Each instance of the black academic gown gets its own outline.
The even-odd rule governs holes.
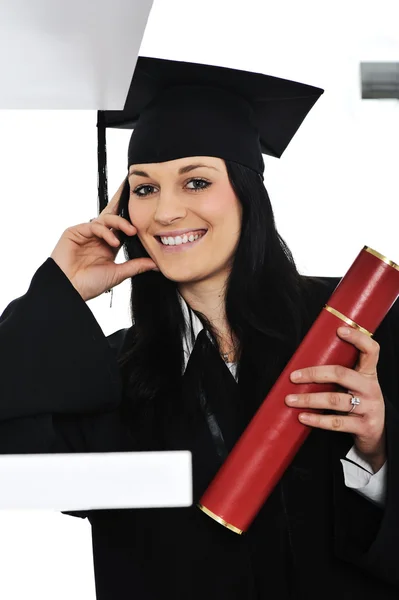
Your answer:
[[[399,306],[394,306],[374,337],[381,345],[379,376],[386,403],[388,454],[388,480],[386,505],[383,510],[345,486],[341,461],[353,443],[351,435],[314,429],[246,534],[240,537],[216,523],[194,506],[187,508],[91,511],[74,515],[88,518],[92,527],[93,551],[98,600],[152,600],[164,598],[202,600],[335,599],[399,599]],[[188,449],[193,454],[194,500],[198,500],[233,445],[243,422],[236,418],[245,403],[249,406],[262,387],[244,372],[238,386],[216,351],[206,352],[205,394],[194,392],[202,365],[204,336],[199,335],[183,379],[183,406],[198,407],[203,417],[188,427],[184,412],[152,414],[130,424],[122,417],[123,387],[116,356],[133,332],[126,329],[106,338],[84,301],[51,258],[38,269],[26,294],[9,305],[0,319],[0,453],[100,452],[141,450]],[[314,279],[309,300],[315,317],[339,280]]]

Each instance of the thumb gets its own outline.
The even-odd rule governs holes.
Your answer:
[[[145,257],[146,258],[140,258],[134,259],[121,263],[114,265],[117,267],[116,272],[117,283],[114,285],[117,285],[122,282],[126,279],[140,274],[153,269],[157,269],[157,266],[153,260],[149,258]]]

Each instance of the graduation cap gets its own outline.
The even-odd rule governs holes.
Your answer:
[[[107,185],[105,128],[133,129],[128,152],[128,167],[133,164],[163,162],[189,156],[213,156],[239,163],[252,169],[262,176],[264,167],[262,153],[279,159],[310,110],[323,92],[320,88],[262,74],[215,66],[139,56],[123,110],[98,112],[98,175],[99,211],[103,210],[108,201]]]

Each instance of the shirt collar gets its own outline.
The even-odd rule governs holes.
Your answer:
[[[198,317],[188,305],[180,293],[178,295],[183,313],[185,324],[185,332],[183,338],[184,365],[183,372],[185,371],[197,337],[204,327],[202,323]]]
[[[185,322],[185,332],[183,338],[183,349],[184,357],[183,374],[184,374],[196,340],[198,335],[204,328],[202,322],[195,313],[189,306],[179,292],[178,294]],[[237,367],[236,363],[226,363],[234,378],[237,380]],[[212,339],[208,331],[207,333],[209,338]]]

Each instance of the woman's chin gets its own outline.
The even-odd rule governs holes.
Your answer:
[[[168,279],[177,283],[186,283],[195,282],[203,279],[204,274],[196,271],[192,269],[181,269],[165,268],[161,265],[158,265],[158,267],[164,276]]]

